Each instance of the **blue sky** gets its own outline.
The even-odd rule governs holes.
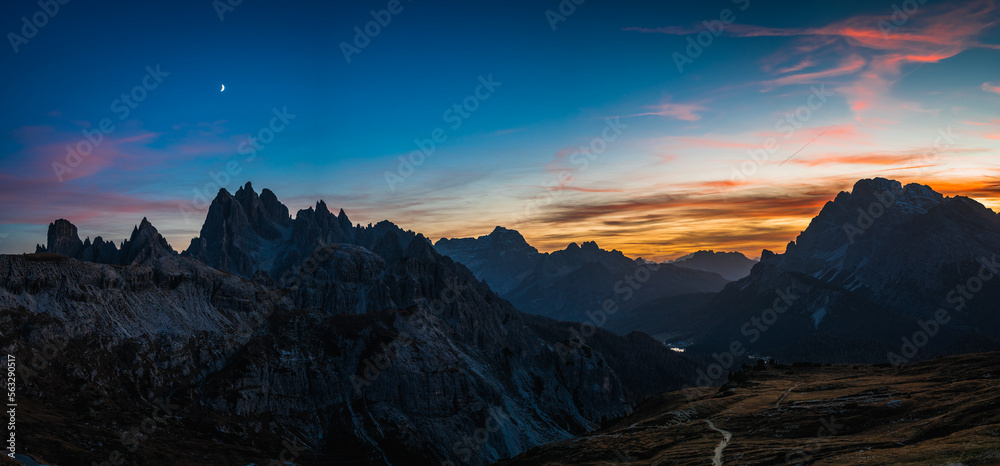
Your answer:
[[[635,256],[675,257],[695,249],[739,250],[755,257],[763,247],[781,250],[824,204],[859,178],[882,176],[923,183],[949,194],[966,194],[996,208],[1000,57],[996,2],[797,2],[719,1],[677,6],[664,2],[433,2],[243,2],[218,14],[216,1],[66,3],[52,16],[33,2],[5,3],[2,28],[22,36],[22,17],[46,20],[26,43],[10,38],[2,54],[5,110],[0,117],[0,253],[25,253],[44,240],[47,223],[61,217],[74,221],[83,236],[120,240],[146,215],[178,250],[197,234],[205,212],[198,196],[212,197],[219,187],[233,191],[245,182],[272,189],[294,212],[323,199],[363,224],[388,219],[433,238],[487,234],[495,224],[519,229],[531,243],[546,251],[589,239]],[[69,168],[66,146],[79,147],[86,131],[103,136],[91,154]],[[412,170],[400,163],[436,134],[442,140]],[[378,32],[347,61],[342,44],[355,42],[355,27]],[[143,97],[125,115],[122,93]],[[252,159],[245,149],[253,137],[264,137]],[[371,11],[389,22],[376,28]],[[105,118],[115,130],[98,132]]]

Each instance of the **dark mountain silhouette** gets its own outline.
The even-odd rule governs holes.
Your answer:
[[[746,258],[741,252],[717,252],[709,250],[701,250],[669,262],[671,264],[682,267],[716,273],[728,280],[733,281],[746,277],[750,272],[753,266],[757,261]]]
[[[832,362],[909,362],[940,355],[997,348],[1000,337],[1000,265],[996,256],[1000,251],[1000,219],[997,214],[965,196],[944,197],[925,186],[877,178],[858,181],[851,192],[842,192],[826,205],[782,255],[766,251],[748,277],[732,283],[706,303],[669,307],[658,327],[697,344],[692,350],[712,352],[726,349],[734,342],[742,342],[751,351],[784,359]]]
[[[571,243],[566,249],[549,253],[540,253],[528,244],[518,232],[498,227],[491,234],[477,238],[441,239],[434,245],[437,250],[468,267],[502,296],[523,311],[562,320],[584,322],[594,320],[593,313],[601,308],[607,300],[612,300],[617,310],[606,319],[610,323],[622,318],[638,306],[655,299],[687,293],[721,290],[727,281],[717,274],[666,264],[658,264],[630,259],[617,250],[609,251],[601,249],[595,242]],[[623,333],[644,328],[613,326]]]
[[[434,246],[438,251],[457,260],[474,272],[478,278],[486,281],[494,291],[503,296],[522,284],[534,270],[544,255],[539,253],[537,249],[529,245],[519,232],[498,226],[488,235],[477,238],[440,239]]]
[[[106,242],[98,235],[92,244],[89,238],[80,242],[77,227],[65,219],[59,219],[49,225],[47,242],[47,246],[37,246],[36,253],[50,253],[62,255],[85,261],[106,264],[127,265],[161,257],[175,255],[176,253],[148,220],[144,217],[139,225],[135,226],[130,238],[122,242],[121,250],[112,242]]]
[[[776,378],[749,378],[737,369],[747,353],[790,361],[876,363],[904,364],[937,356],[1000,348],[1000,221],[997,214],[966,197],[944,197],[925,186],[878,179],[861,181],[829,202],[782,255],[764,251],[748,277],[727,284],[719,274],[631,259],[588,242],[548,254],[538,253],[516,232],[499,228],[485,238],[431,241],[388,222],[353,226],[342,209],[335,215],[322,201],[291,216],[270,190],[257,194],[249,183],[234,194],[219,190],[198,237],[178,256],[145,218],[119,247],[100,238],[80,242],[77,228],[64,219],[50,225],[47,242],[36,254],[0,257],[0,345],[10,354],[26,355],[19,367],[21,426],[46,445],[45,460],[54,464],[87,464],[107,461],[107,450],[93,447],[95,438],[137,464],[265,464],[292,451],[300,463],[484,464],[611,425],[601,436],[539,448],[518,459],[529,463],[586,454],[603,463],[607,439],[633,436],[665,414],[647,403],[635,414],[636,402],[684,385],[738,384],[694,400],[695,410],[753,398],[743,390],[758,383],[791,397],[797,379],[787,379],[789,368],[774,368]],[[695,461],[705,452],[660,439],[637,446],[653,455],[665,448]],[[887,367],[865,372],[864,391],[897,383]],[[843,367],[832,375],[813,371],[814,391],[840,390],[831,384],[853,373]],[[698,439],[715,430],[712,407],[700,424],[683,427],[678,434]],[[763,414],[749,408],[724,415],[735,429]],[[858,393],[837,393],[832,406],[854,412]],[[620,308],[606,322],[593,316],[608,301]],[[913,435],[919,443],[947,430],[944,424]],[[575,323],[522,313],[504,297],[536,313],[584,322]],[[798,416],[799,410],[780,419],[786,426],[816,419]],[[651,402],[683,407],[674,392]],[[136,429],[149,418],[157,433],[139,436]],[[691,346],[679,354],[656,340]],[[748,459],[766,450],[746,450]]]
[[[144,420],[157,400],[170,399],[171,413],[156,420],[159,433],[128,459],[140,464],[267,463],[289,445],[297,446],[302,463],[359,462],[422,464],[447,461],[482,464],[519,453],[538,444],[583,433],[627,412],[640,400],[691,381],[696,362],[670,351],[642,333],[624,337],[599,329],[580,332],[578,325],[523,314],[481,282],[465,267],[437,253],[425,237],[387,222],[353,227],[343,211],[335,216],[322,201],[291,218],[270,190],[257,195],[249,183],[233,195],[222,189],[210,207],[201,235],[178,257],[145,219],[110,260],[79,240],[75,226],[64,220],[53,223],[47,248],[34,255],[0,257],[0,301],[6,321],[0,343],[11,354],[51,354],[54,341],[55,354],[21,364],[24,409],[43,415],[19,420],[25,428],[48,440],[46,459],[58,464],[103,462],[103,449],[87,450],[77,439],[84,420],[88,438],[106,438],[115,446],[123,430]]]

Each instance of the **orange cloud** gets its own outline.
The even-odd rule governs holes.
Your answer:
[[[891,165],[913,161],[919,157],[919,155],[911,154],[891,154],[886,153],[882,154],[848,155],[837,155],[814,157],[802,159],[793,159],[791,162],[811,167],[841,164],[864,165]]]
[[[950,196],[965,196],[975,198],[995,198],[1000,197],[1000,179],[993,177],[984,177],[986,178],[970,179],[930,180],[921,184],[927,184],[933,189],[943,194]]]

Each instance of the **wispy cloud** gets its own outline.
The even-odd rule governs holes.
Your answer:
[[[765,86],[771,86],[776,87],[793,84],[798,84],[821,83],[833,77],[848,75],[856,73],[863,69],[868,62],[859,55],[851,55],[832,68],[814,72],[793,74],[764,82]],[[793,70],[798,71],[802,68]]]
[[[701,119],[700,113],[709,109],[699,104],[684,104],[667,102],[654,106],[647,107],[652,111],[634,114],[628,116],[647,116],[651,115],[662,116],[685,121],[697,121]]]
[[[958,4],[924,5],[901,26],[892,25],[891,10],[882,15],[859,15],[824,26],[804,28],[783,28],[738,24],[728,25],[723,33],[738,37],[788,37],[796,39],[765,61],[764,70],[786,75],[761,83],[765,88],[843,78],[838,90],[846,96],[857,119],[862,120],[862,113],[877,108],[886,108],[892,84],[904,76],[903,65],[938,63],[971,48],[987,48],[998,49],[997,45],[983,43],[977,38],[998,22],[997,0],[974,0]],[[693,34],[701,30],[701,24],[689,27],[625,28],[629,31],[677,35]],[[997,86],[987,83],[982,89],[995,93]],[[821,57],[828,57],[825,64],[813,62]]]
[[[986,82],[982,84],[981,89],[986,92],[995,93],[1000,94],[1000,82]]]
[[[590,193],[619,193],[624,191],[621,189],[607,189],[587,188],[565,185],[558,185],[556,186],[543,187],[541,186],[536,186],[536,188],[545,189],[556,191],[572,191]]]

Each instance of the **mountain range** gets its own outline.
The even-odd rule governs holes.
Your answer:
[[[76,227],[64,219],[50,225],[47,245],[33,255],[0,257],[0,300],[5,330],[0,343],[10,354],[23,355],[23,410],[41,415],[21,420],[27,430],[40,432],[43,445],[24,448],[57,464],[100,463],[114,450],[141,464],[219,464],[211,458],[267,463],[292,445],[303,462],[352,461],[400,464],[454,463],[483,464],[514,455],[543,442],[572,437],[629,412],[640,400],[688,382],[695,362],[664,347],[642,333],[623,337],[598,329],[574,340],[573,326],[520,312],[474,277],[468,269],[437,253],[425,237],[386,222],[366,226],[352,225],[342,210],[335,216],[322,201],[292,217],[270,190],[257,194],[249,183],[234,194],[221,190],[210,206],[200,235],[179,255],[145,218],[119,250],[104,240],[80,241]],[[157,434],[145,436],[133,455],[126,430],[142,422],[159,401],[172,406],[170,414],[156,418]],[[163,457],[163,448],[184,452],[182,457]]]
[[[691,293],[720,291],[728,281],[715,272],[669,264],[663,264],[628,258],[621,251],[601,249],[595,242],[571,243],[565,249],[549,253],[541,253],[527,243],[519,232],[498,226],[488,235],[475,238],[441,239],[433,245],[439,252],[467,266],[501,296],[523,311],[560,320],[584,322],[608,300],[614,301],[615,310],[607,319],[609,328],[625,333],[642,327],[620,327],[615,324],[639,305],[658,299]]]
[[[500,227],[480,238],[430,240],[386,221],[365,226],[352,224],[342,209],[335,215],[322,200],[292,216],[272,191],[245,185],[232,194],[220,189],[196,238],[178,254],[145,217],[119,246],[100,237],[81,241],[76,226],[63,218],[50,224],[46,243],[33,254],[0,256],[0,347],[18,358],[20,426],[31,435],[20,451],[53,465],[91,464],[120,459],[139,464],[268,464],[279,459],[299,463],[486,464],[521,455],[514,464],[536,464],[540,459],[598,451],[609,438],[626,438],[666,415],[654,403],[673,407],[682,387],[727,385],[742,391],[758,385],[793,392],[794,383],[770,383],[747,375],[742,363],[768,360],[884,365],[870,375],[874,385],[892,383],[889,374],[933,357],[1000,349],[1000,217],[966,196],[945,197],[926,186],[878,178],[862,180],[834,197],[781,254],[763,250],[758,263],[736,254],[700,251],[671,263],[648,262],[587,242],[542,254],[517,232]],[[770,396],[726,389],[700,398],[694,411],[723,412],[716,398]],[[820,391],[858,368],[843,366],[830,374],[814,374]],[[707,435],[698,423],[675,433],[683,438]],[[751,410],[732,414],[750,420],[772,412]],[[805,422],[793,410],[781,422]],[[661,444],[641,445],[654,458]]]
[[[691,351],[723,352],[737,342],[749,353],[795,361],[868,363],[889,362],[897,365],[943,355],[990,350],[1000,347],[1000,263],[1000,216],[977,202],[964,196],[945,197],[926,186],[878,178],[858,181],[850,192],[841,192],[821,210],[804,231],[779,254],[765,250],[749,276],[727,285],[721,292],[689,303],[657,303],[641,311],[657,315],[657,324],[650,332],[669,331],[680,341],[693,344]]]

